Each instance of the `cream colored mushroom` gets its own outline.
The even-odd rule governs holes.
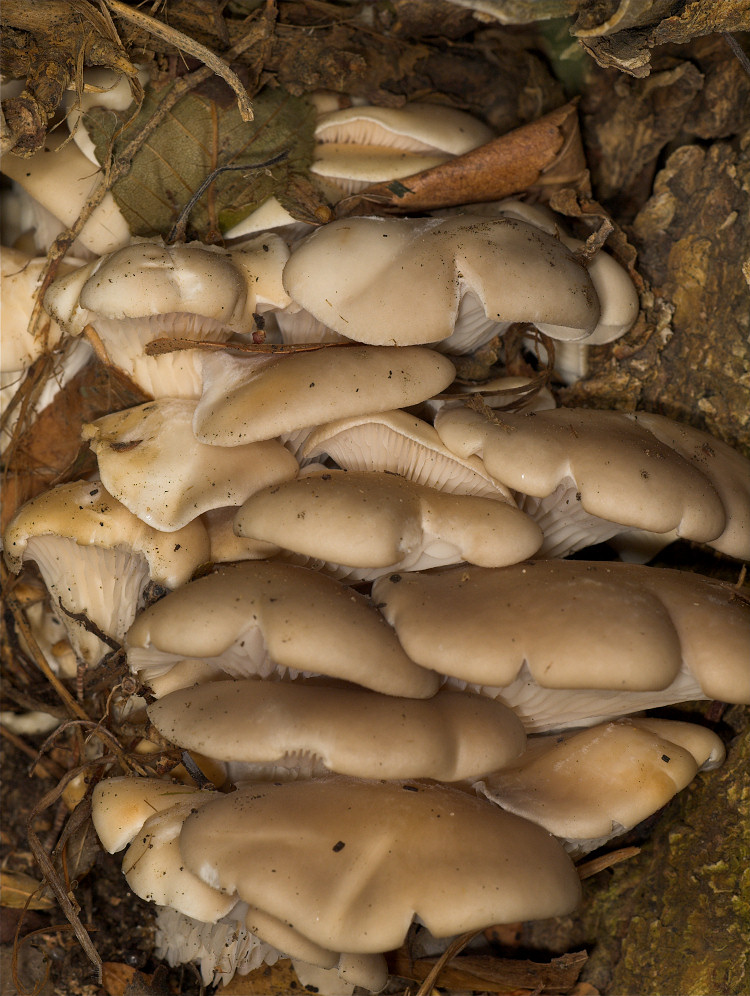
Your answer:
[[[301,451],[303,459],[330,457],[340,467],[349,471],[381,471],[397,474],[417,483],[443,491],[506,500],[510,499],[510,493],[487,474],[480,460],[476,458],[465,460],[457,457],[443,444],[434,428],[426,422],[401,410],[393,410],[329,422],[312,431],[307,437]]]
[[[542,536],[536,524],[506,500],[446,493],[388,473],[331,471],[313,473],[256,493],[244,503],[235,518],[235,530],[239,535],[276,544],[315,563],[316,567],[351,579],[370,580],[386,572],[396,570],[416,570],[464,562],[493,566],[516,563],[536,553]]]
[[[717,441],[722,458],[691,459],[666,440],[681,431],[676,424],[658,417],[584,409],[561,409],[531,413],[497,413],[491,419],[467,409],[450,409],[437,413],[434,426],[447,448],[464,458],[480,455],[488,472],[516,494],[520,507],[539,523],[545,534],[542,556],[563,556],[591,544],[602,542],[630,528],[664,534],[667,542],[676,536],[711,545],[718,543],[738,557],[750,555],[750,498],[741,477],[750,478],[750,463]],[[711,437],[702,437],[699,447],[711,444]],[[659,423],[658,437],[650,426]]]
[[[373,782],[333,777],[241,789],[186,818],[179,844],[187,868],[212,887],[236,894],[262,913],[288,925],[312,943],[333,951],[374,954],[400,946],[415,914],[437,938],[496,924],[570,913],[580,899],[580,882],[562,847],[541,828],[458,790],[430,783]]]
[[[187,660],[205,661],[233,676],[315,673],[340,678],[388,694],[419,698],[434,695],[438,685],[437,675],[412,663],[402,650],[392,630],[367,599],[330,578],[304,568],[266,562],[249,562],[222,568],[171,593],[141,613],[127,635],[129,665],[147,685],[151,668],[163,674],[168,666]]]
[[[283,282],[293,301],[331,329],[356,341],[387,345],[439,344],[443,352],[469,352],[513,322],[543,323],[547,333],[561,339],[585,338],[597,326],[600,310],[596,293],[586,270],[557,239],[528,224],[509,218],[490,219],[469,215],[421,219],[356,218],[334,222],[319,229],[297,246],[284,269]],[[468,315],[465,334],[457,328],[460,310]]]
[[[35,560],[77,656],[91,666],[122,641],[134,618],[140,598],[149,579],[173,589],[187,581],[198,566],[208,560],[209,545],[205,527],[197,520],[173,533],[160,532],[142,522],[110,495],[99,482],[78,481],[55,487],[24,504],[9,523],[4,536],[4,555],[9,568],[18,573],[26,560]]]
[[[84,426],[82,434],[96,454],[101,478],[108,491],[144,522],[165,532],[180,529],[203,512],[225,506],[239,505],[256,491],[296,476],[299,467],[291,453],[278,441],[270,440],[233,447],[211,446],[197,441],[191,428],[196,403],[188,400],[162,399],[106,416]]]
[[[196,436],[201,442],[229,446],[271,438],[339,418],[404,407],[421,401],[442,390],[453,380],[455,369],[448,359],[431,350],[419,347],[403,348],[368,346],[335,346],[281,357],[264,357],[259,360],[216,354],[204,361],[204,389],[195,413],[193,425]]]
[[[690,723],[676,723],[673,738],[668,720],[659,721],[658,732],[639,720],[619,720],[575,732],[531,738],[524,754],[500,770],[481,780],[477,787],[491,801],[544,827],[563,841],[569,852],[578,855],[598,848],[654,813],[691,782],[701,765],[692,752],[681,744],[681,739],[691,743]],[[697,727],[698,757],[723,757],[724,749],[720,738],[705,728]]]
[[[500,698],[519,713],[529,733],[595,723],[618,715],[692,699],[713,698],[727,702],[750,703],[750,607],[727,586],[696,574],[627,564],[553,560],[531,562],[495,570],[462,568],[429,575],[399,574],[382,577],[373,586],[372,597],[393,627],[410,659]]]
[[[93,326],[110,361],[121,369],[147,393],[157,397],[198,398],[202,381],[199,355],[189,349],[147,357],[143,348],[156,337],[169,336],[198,340],[227,340],[232,334],[253,331],[255,311],[265,306],[282,307],[289,302],[281,284],[281,270],[288,256],[288,248],[280,238],[268,232],[232,252],[198,243],[166,247],[157,241],[139,241],[53,282],[45,296],[45,308],[71,335],[80,335],[89,324]]]
[[[476,777],[504,766],[522,752],[525,742],[523,727],[515,714],[501,703],[466,693],[442,691],[427,700],[385,695],[363,689],[248,679],[237,681],[222,681],[174,692],[148,706],[149,719],[161,734],[182,748],[230,763],[231,779],[259,780],[262,766],[296,769],[299,762],[318,762],[325,773],[335,772],[365,778],[429,778],[447,782]]]

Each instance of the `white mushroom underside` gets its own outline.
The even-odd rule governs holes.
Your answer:
[[[563,478],[554,491],[541,499],[518,492],[514,493],[519,508],[532,518],[544,532],[544,542],[537,556],[547,558],[564,558],[583,548],[605,542],[624,530],[621,524],[593,515],[584,509],[576,481],[570,476]]]
[[[534,680],[525,661],[517,679],[505,687],[497,687],[473,684],[454,677],[447,677],[445,687],[470,691],[500,700],[514,710],[522,721],[527,734],[536,734],[579,726],[587,726],[648,709],[666,706],[685,701],[702,700],[707,698],[696,678],[683,666],[675,679],[663,689],[643,691],[544,688]]]
[[[377,471],[397,474],[417,483],[442,491],[467,495],[473,495],[507,501],[510,496],[497,481],[470,464],[472,460],[463,460],[446,450],[433,449],[400,433],[373,418],[371,422],[349,427],[343,432],[324,439],[311,451],[311,456],[320,458],[325,453],[342,468],[351,471]]]
[[[91,666],[113,649],[68,614],[82,613],[106,635],[121,643],[134,619],[140,598],[149,578],[148,564],[144,556],[124,547],[106,548],[94,546],[82,546],[67,538],[47,535],[29,538],[24,558],[36,561],[51,596],[53,608],[64,625],[75,654]]]
[[[248,930],[244,923],[247,904],[239,902],[231,912],[216,923],[203,923],[167,907],[158,907],[155,940],[155,956],[173,966],[195,961],[200,969],[203,985],[220,983],[227,984],[235,974],[245,975],[265,964],[272,965],[282,956],[278,949],[262,941]]]
[[[220,657],[205,658],[206,667],[219,668],[229,677],[235,678],[256,677],[273,680],[293,680],[299,677],[311,677],[313,672],[298,670],[274,663],[267,654],[266,647],[259,630],[250,630],[236,643],[227,649]],[[138,674],[139,679],[146,684],[167,674],[176,665],[184,661],[200,664],[204,659],[187,657],[151,648],[140,648],[130,647],[128,651],[128,661],[131,671]]]
[[[233,334],[230,328],[214,319],[188,313],[174,313],[134,319],[111,320],[94,316],[92,323],[103,343],[109,359],[145,392],[155,398],[176,398],[199,399],[202,391],[202,352],[198,350],[180,350],[149,357],[144,351],[147,344],[161,337],[183,338],[198,341],[226,341]]]

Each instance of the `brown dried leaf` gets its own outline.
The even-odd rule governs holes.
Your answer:
[[[587,182],[574,101],[535,121],[522,126],[448,162],[402,179],[371,185],[360,193],[340,201],[335,210],[337,218],[367,213],[410,213],[495,200],[539,186],[551,192],[555,187]]]
[[[23,873],[2,870],[0,874],[0,906],[16,909],[48,910],[55,905],[43,883],[31,876]]]
[[[286,996],[299,990],[304,991],[299,982],[290,961],[286,959],[281,959],[272,966],[264,966],[247,975],[236,975],[227,985],[220,985],[217,991],[217,996]]]
[[[585,950],[558,957],[547,963],[508,959],[485,955],[461,955],[443,968],[436,983],[442,988],[468,990],[528,996],[548,993],[560,996],[573,988],[587,959]],[[393,975],[419,982],[426,978],[436,962],[436,958],[411,959],[403,948],[387,956],[389,970]]]

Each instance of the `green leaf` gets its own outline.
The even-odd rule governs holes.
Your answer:
[[[246,217],[272,195],[281,195],[290,213],[306,219],[318,205],[286,196],[287,192],[299,188],[301,178],[307,178],[314,142],[315,113],[308,102],[283,90],[266,88],[252,98],[255,118],[250,124],[242,121],[235,102],[222,105],[200,90],[181,99],[135,157],[130,173],[114,186],[112,192],[134,235],[166,237],[200,184],[218,167],[247,164],[248,169],[221,172],[192,209],[187,229],[193,236],[205,240],[219,228],[224,231]],[[104,108],[93,108],[84,119],[101,164],[106,161],[114,134],[126,120],[126,113],[118,115]],[[148,90],[139,115],[115,138],[114,155],[141,130],[167,91]],[[285,160],[266,169],[252,167],[286,151]]]

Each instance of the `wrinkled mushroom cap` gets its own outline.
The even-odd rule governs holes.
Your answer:
[[[403,652],[391,628],[365,598],[332,579],[301,567],[263,562],[248,562],[225,568],[182,587],[140,613],[127,636],[129,649],[150,648],[183,658],[204,658],[219,664],[221,656],[229,651],[239,657],[243,648],[232,649],[239,640],[246,645],[247,663],[254,653],[285,667],[342,678],[387,694],[423,698],[434,694],[438,685],[437,675],[414,664]]]
[[[685,667],[700,684],[706,697],[732,702],[750,702],[750,605],[735,597],[731,587],[691,573],[626,564],[552,560],[532,562],[494,570],[461,568],[430,575],[408,574],[381,577],[373,586],[373,598],[394,628],[411,659],[449,675],[491,686],[506,686],[515,680],[525,660],[534,679],[548,688],[620,689],[623,693],[666,688]]]
[[[313,942],[334,951],[383,952],[400,946],[416,913],[435,936],[446,936],[496,923],[560,915],[571,911],[580,898],[580,884],[574,868],[556,841],[538,827],[460,791],[439,785],[392,782],[360,782],[343,777],[240,789],[187,818],[179,841],[186,866],[211,886],[236,893],[248,903],[288,923]]]
[[[431,778],[443,781],[454,781],[477,776],[506,764],[523,750],[526,735],[516,715],[501,703],[467,693],[443,691],[428,699],[410,699],[379,694],[368,690],[248,679],[239,681],[224,681],[175,692],[148,706],[149,719],[163,736],[184,748],[219,760],[266,763],[278,761],[289,754],[316,755],[330,771],[367,778]]]
[[[336,221],[317,230],[296,248],[283,272],[284,285],[293,300],[333,330],[359,342],[404,345],[441,342],[453,333],[462,293],[468,288],[479,298],[489,319],[498,322],[520,321],[554,323],[561,339],[586,337],[597,324],[600,305],[588,274],[557,239],[528,224],[508,218],[492,219],[463,215],[444,218],[412,219],[356,218]]]
[[[704,543],[717,537],[725,529],[726,513],[719,494],[710,479],[675,450],[625,413],[594,410],[562,409],[529,413],[497,413],[492,421],[469,409],[442,409],[435,417],[435,427],[444,443],[460,456],[481,455],[488,472],[517,493],[542,498],[550,495],[568,479],[584,512],[607,521],[664,533],[676,528],[680,536]],[[564,507],[559,514],[561,521],[570,514]]]
[[[192,430],[192,420],[196,403],[188,400],[162,399],[102,417],[83,426],[83,438],[89,440],[96,457],[104,486],[135,515],[157,529],[168,531],[180,529],[205,511],[223,506],[239,505],[255,491],[297,476],[298,465],[291,453],[278,441],[270,440],[233,447],[210,446],[197,441]]]

